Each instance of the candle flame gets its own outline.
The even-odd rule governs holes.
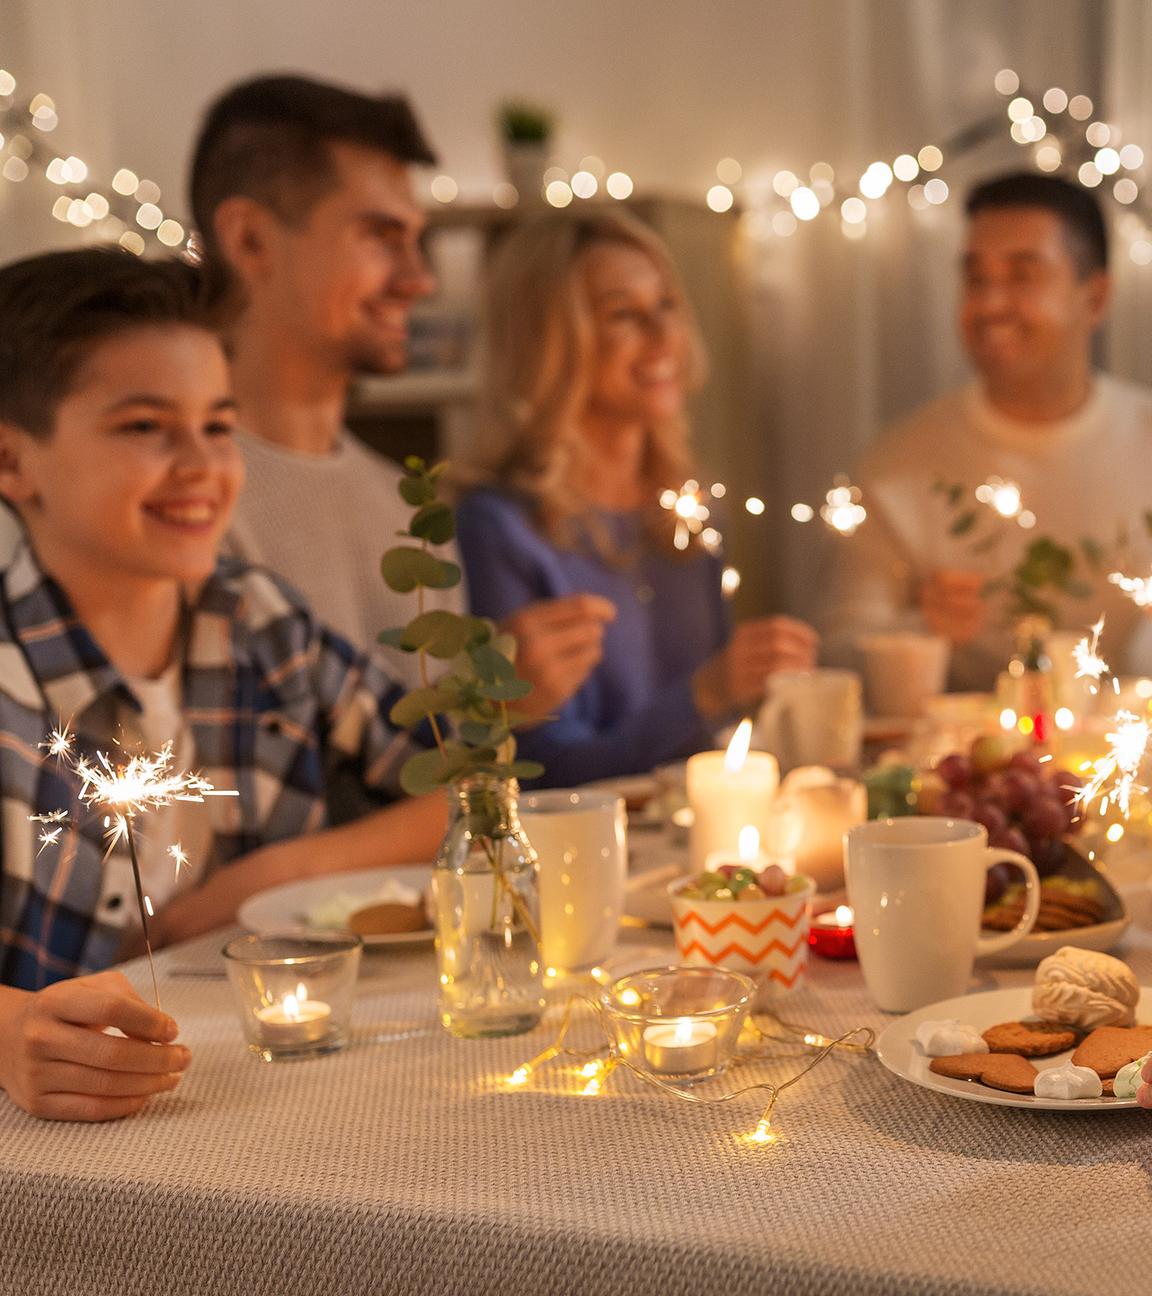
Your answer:
[[[693,1024],[691,1018],[682,1018],[677,1021],[675,1026],[673,1038],[674,1044],[679,1045],[688,1045],[692,1043],[693,1033]]]
[[[844,928],[851,926],[854,921],[854,911],[852,907],[847,905],[838,905],[835,911],[835,918],[838,926]]]
[[[724,765],[727,772],[732,773],[737,773],[742,770],[746,761],[750,746],[752,729],[752,723],[750,719],[745,718],[738,726],[728,746],[724,760]]]
[[[300,1021],[301,1017],[300,1007],[300,1003],[297,996],[291,993],[286,994],[282,1005],[285,1018],[291,1021]]]
[[[755,825],[746,825],[740,829],[738,836],[738,854],[742,863],[748,864],[755,860],[759,853],[760,847],[760,833]]]

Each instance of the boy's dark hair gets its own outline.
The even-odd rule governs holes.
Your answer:
[[[245,195],[269,207],[286,224],[302,220],[337,179],[331,144],[354,144],[389,154],[402,163],[432,163],[436,160],[405,97],[397,95],[369,96],[338,86],[295,75],[263,76],[234,86],[209,107],[195,145],[189,183],[191,209],[207,261],[218,260],[212,217],[220,203],[232,196]]]
[[[970,191],[966,203],[967,214],[971,216],[981,211],[1008,208],[1039,208],[1052,212],[1062,223],[1072,256],[1082,278],[1108,267],[1108,232],[1100,207],[1095,197],[1083,188],[1056,176],[1022,172],[1008,174],[985,181]]]
[[[141,327],[183,325],[208,328],[191,267],[178,261],[146,261],[125,250],[111,247],[47,253],[0,267],[0,421],[16,425],[33,436],[46,437],[52,432],[57,405],[67,394],[84,359],[96,345],[112,337]]]

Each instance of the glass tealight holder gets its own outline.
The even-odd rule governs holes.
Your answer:
[[[692,1084],[719,1074],[732,1058],[757,990],[751,977],[726,970],[687,966],[672,966],[645,970],[616,980],[601,998],[619,1050],[636,1068],[673,1083]]]
[[[337,1051],[346,1044],[363,943],[359,935],[340,931],[261,936],[249,935],[232,940],[222,949],[248,1049],[266,1062],[297,1060]]]

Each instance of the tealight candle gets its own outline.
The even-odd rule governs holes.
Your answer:
[[[840,905],[834,911],[814,916],[811,921],[809,943],[815,952],[829,959],[853,959],[857,957],[853,932],[854,912],[850,906]]]
[[[655,1024],[643,1029],[644,1057],[652,1071],[658,1074],[683,1077],[712,1071],[716,1068],[718,1059],[717,1028],[712,1022],[683,1018],[665,1024]]]
[[[691,866],[693,871],[701,871],[712,853],[731,854],[737,850],[739,829],[746,825],[753,825],[762,836],[766,833],[772,816],[772,806],[779,784],[779,769],[775,757],[766,752],[750,752],[751,723],[745,720],[738,728],[726,752],[705,752],[692,756],[687,763],[687,790],[693,817],[690,833]]]
[[[725,866],[732,866],[751,869],[754,873],[759,873],[773,864],[777,864],[788,873],[794,872],[794,863],[791,859],[774,858],[760,850],[760,833],[754,825],[745,825],[740,831],[738,838],[738,848],[736,853],[714,852],[708,855],[705,866],[708,871],[714,872]]]
[[[266,1043],[271,1046],[283,1047],[307,1045],[321,1042],[328,1032],[331,1019],[331,1007],[323,1001],[308,999],[306,989],[301,983],[294,994],[287,994],[281,1002],[258,1008],[255,1013]]]

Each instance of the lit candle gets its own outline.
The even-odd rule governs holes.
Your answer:
[[[712,1023],[685,1017],[666,1024],[651,1025],[642,1032],[645,1059],[653,1072],[664,1075],[679,1076],[699,1075],[714,1070],[718,1061],[717,1027]]]
[[[706,867],[709,854],[735,855],[738,850],[738,833],[743,826],[754,826],[762,838],[767,831],[779,782],[779,770],[775,757],[765,752],[749,752],[752,723],[746,719],[738,727],[726,752],[704,752],[691,757],[687,764],[687,790],[693,818],[690,834],[691,871],[699,871]]]
[[[760,832],[755,826],[749,824],[741,828],[738,835],[737,854],[714,852],[707,857],[706,866],[708,871],[714,872],[725,866],[747,867],[758,874],[773,863],[780,863],[788,873],[794,871],[792,861],[774,860],[760,850]]]
[[[813,916],[808,942],[815,952],[829,959],[853,959],[857,957],[853,932],[854,912],[850,906],[840,905],[832,912]]]
[[[295,994],[286,994],[281,1002],[258,1008],[255,1014],[260,1023],[265,1042],[270,1046],[290,1047],[317,1043],[325,1038],[330,1027],[331,1009],[326,1002],[308,999],[306,987],[300,983]]]

